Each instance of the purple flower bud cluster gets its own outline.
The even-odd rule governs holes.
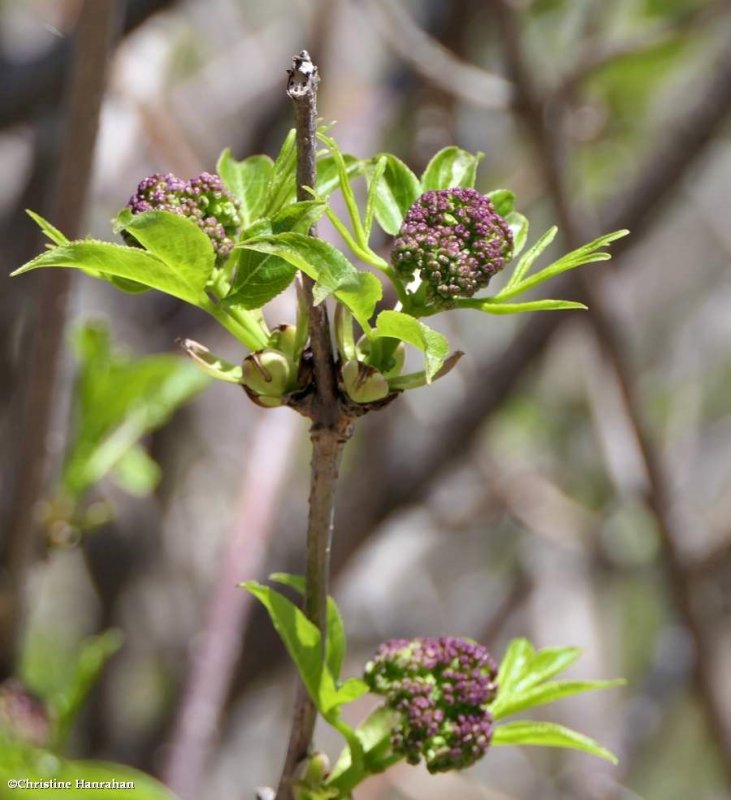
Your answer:
[[[48,713],[43,703],[26,689],[20,681],[13,679],[8,679],[0,685],[0,740],[5,737],[37,746],[42,746],[47,743],[50,732],[50,723]]]
[[[399,721],[392,733],[392,748],[410,763],[417,764],[422,757],[430,773],[466,768],[484,756],[492,737],[492,717],[486,705],[495,698],[497,690],[497,666],[485,648],[471,641],[452,637],[389,640],[381,645],[365,669],[365,680],[372,691],[385,697],[387,706],[398,712]]]
[[[219,176],[205,172],[187,181],[178,178],[170,173],[163,175],[156,173],[142,180],[127,205],[133,214],[154,210],[167,211],[185,216],[193,220],[210,239],[219,258],[227,256],[234,244],[234,238],[242,223],[236,201],[225,188]],[[132,244],[131,237],[124,237]]]
[[[470,297],[487,285],[493,275],[502,269],[510,258],[513,247],[513,239],[508,223],[498,214],[489,198],[470,188],[450,188],[423,193],[408,210],[394,244],[391,256],[394,267],[403,278],[410,279],[417,273],[425,283],[427,300],[434,305],[446,308],[452,305],[456,298]]]

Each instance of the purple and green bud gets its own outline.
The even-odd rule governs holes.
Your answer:
[[[466,768],[484,756],[492,738],[493,720],[487,705],[495,698],[497,691],[497,665],[484,647],[471,641],[452,637],[391,640],[381,645],[371,661],[366,665],[364,678],[372,691],[385,697],[386,705],[398,713],[399,721],[393,730],[391,742],[395,753],[402,754],[409,763],[416,764],[423,758],[430,773]]]
[[[242,223],[237,204],[233,197],[225,188],[219,176],[205,172],[187,181],[178,178],[170,173],[163,175],[156,173],[140,182],[135,193],[127,203],[127,207],[135,214],[151,211],[167,211],[185,216],[194,221],[210,239],[219,259],[225,258],[234,246],[234,239]],[[128,233],[125,240],[134,245],[133,238]]]
[[[503,268],[510,259],[513,249],[513,238],[507,221],[498,214],[489,198],[470,188],[450,188],[423,193],[408,210],[395,241],[391,256],[393,265],[402,279],[411,280],[417,274],[426,285],[426,301],[435,306],[448,309],[459,298],[469,298],[487,285],[492,277]]]
[[[15,679],[9,679],[0,685],[0,741],[3,737],[16,741],[22,742],[39,747],[47,744],[50,734],[50,719],[45,705],[25,688],[21,682]]]

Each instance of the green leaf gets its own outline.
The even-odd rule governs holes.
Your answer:
[[[548,680],[564,671],[576,661],[581,654],[581,649],[576,647],[555,647],[542,649],[533,655],[528,673],[519,681],[517,688],[522,691]]]
[[[324,214],[326,207],[326,203],[320,200],[311,200],[292,203],[279,211],[271,220],[271,233],[277,234],[292,231],[307,234],[311,226],[315,224]]]
[[[70,497],[79,497],[117,466],[128,450],[136,444],[142,436],[163,424],[176,409],[208,384],[208,379],[181,358],[165,355],[134,360],[110,350],[107,331],[99,326],[87,325],[76,333],[75,345],[80,364],[79,376],[74,394],[74,425],[62,471],[61,486]]]
[[[555,237],[558,230],[557,226],[551,226],[539,239],[523,256],[515,267],[508,282],[502,291],[506,291],[520,283],[523,278],[530,270],[537,259],[546,248],[551,244]]]
[[[362,286],[357,271],[341,252],[325,241],[297,233],[283,233],[267,237],[261,237],[241,243],[238,248],[276,256],[303,272],[316,281],[313,293],[316,305],[322,302],[330,294],[339,289],[350,289],[357,290]]]
[[[497,213],[501,216],[505,218],[515,210],[515,206],[516,198],[514,193],[505,189],[498,189],[487,193],[486,196],[490,199],[494,206]]]
[[[73,672],[66,687],[47,699],[54,723],[53,728],[53,739],[56,748],[61,749],[66,741],[71,726],[81,710],[90,691],[96,683],[103,668],[111,656],[117,652],[122,644],[122,634],[116,630],[109,630],[84,642],[81,647]]]
[[[328,595],[327,608],[327,625],[326,662],[329,670],[335,680],[339,678],[346,650],[346,637],[342,617],[336,603],[332,597]],[[291,587],[301,595],[305,594],[305,579],[301,576],[297,576],[286,573],[273,573],[268,578],[273,581]]]
[[[92,800],[175,800],[175,796],[168,789],[151,777],[139,771],[125,766],[95,761],[74,761],[66,760],[52,753],[15,742],[0,739],[0,786],[7,787],[9,781],[24,778],[34,781],[49,781],[70,782],[72,789],[27,788],[16,792],[27,800],[63,800],[70,797],[87,797]],[[119,788],[118,783],[131,784],[126,787]],[[77,788],[76,780],[84,782]],[[98,782],[101,786],[93,786],[93,782]],[[113,788],[115,780],[117,788]]]
[[[224,306],[234,306],[248,310],[252,310],[260,308],[284,291],[292,282],[296,274],[296,268],[286,260],[274,255],[269,255],[249,248],[247,242],[235,251],[235,278],[228,293],[222,302]]]
[[[273,160],[265,155],[255,155],[238,162],[233,157],[230,149],[225,149],[221,154],[217,163],[216,170],[229,190],[238,201],[242,220],[243,227],[246,227],[261,216],[261,211],[267,199],[269,184],[272,178],[273,170]]]
[[[266,608],[274,626],[297,669],[308,693],[320,712],[324,715],[337,704],[337,691],[334,680],[328,669],[323,669],[321,635],[316,626],[308,620],[302,611],[280,593],[255,581],[249,581],[239,585],[256,597]]]
[[[571,310],[586,310],[588,306],[576,301],[572,301],[549,299],[544,299],[519,303],[506,303],[501,300],[502,294],[492,298],[473,298],[456,300],[457,308],[474,309],[495,315],[505,315],[529,312],[542,311]]]
[[[112,476],[115,482],[130,495],[141,497],[148,496],[159,483],[162,472],[160,467],[148,454],[143,448],[134,444],[129,450],[120,457],[112,471]]]
[[[191,219],[168,211],[150,211],[134,215],[126,209],[117,216],[116,225],[131,234],[146,250],[166,264],[173,273],[179,272],[197,286],[207,283],[215,264],[215,253],[210,239]]]
[[[357,287],[339,289],[334,293],[338,300],[349,309],[364,331],[370,330],[369,321],[373,316],[378,301],[382,298],[383,292],[382,284],[376,276],[369,272],[357,272]]]
[[[422,192],[418,179],[406,164],[393,155],[385,153],[378,156],[365,167],[369,190],[369,201],[372,197],[373,209],[376,219],[385,232],[391,235],[397,235],[406,213]],[[379,177],[379,164],[383,164],[383,171]],[[366,223],[366,231],[371,230]],[[368,208],[366,216],[368,220]]]
[[[270,181],[266,191],[266,201],[261,216],[270,217],[274,214],[288,202],[292,193],[292,188],[295,184],[296,158],[296,137],[295,130],[291,128],[274,163]]]
[[[495,702],[491,709],[494,720],[498,720],[532,707],[548,704],[573,695],[625,685],[625,680],[617,680],[593,681],[558,681],[539,684],[525,690],[521,689],[520,685],[514,688],[509,698],[504,702]]]
[[[512,286],[507,286],[498,294],[497,298],[506,299],[533,288],[562,273],[590,263],[608,260],[612,258],[610,254],[599,249],[607,246],[613,241],[626,235],[630,232],[626,230],[621,230],[603,236],[569,253],[542,270]]]
[[[617,758],[589,737],[557,724],[545,722],[519,721],[496,726],[493,734],[492,745],[531,745],[569,748],[585,752],[606,760],[614,764],[618,763]]]
[[[386,337],[401,340],[416,347],[424,353],[427,382],[431,382],[432,378],[439,372],[449,352],[449,345],[447,339],[440,333],[435,331],[408,314],[397,311],[387,310],[380,313],[377,318],[377,324],[372,333],[377,339]]]
[[[108,277],[114,276],[135,281],[168,294],[195,305],[200,305],[204,297],[204,288],[209,276],[186,264],[180,264],[174,269],[160,259],[141,249],[92,240],[84,240],[53,248],[41,254],[12,273],[15,276],[40,268],[53,267],[66,267],[94,271]]]
[[[338,705],[345,705],[358,699],[368,693],[369,689],[368,685],[362,680],[358,678],[352,677],[342,683],[338,690]]]
[[[38,214],[31,210],[26,209],[26,213],[33,219],[40,228],[46,237],[52,241],[55,245],[64,245],[69,243],[68,238],[59,230],[49,222]]]
[[[476,168],[483,155],[482,153],[473,154],[453,145],[440,150],[431,160],[422,175],[421,184],[422,192],[457,187],[474,187],[476,176]]]
[[[205,346],[191,339],[178,340],[178,343],[199,369],[208,375],[219,380],[240,385],[242,377],[242,367],[227,361],[215,355]]]
[[[499,667],[497,679],[498,691],[497,702],[501,701],[501,695],[509,696],[512,688],[520,682],[527,673],[528,668],[535,655],[535,651],[531,643],[526,638],[518,638],[511,641]]]
[[[384,770],[401,757],[394,758],[391,749],[391,736],[398,719],[398,713],[384,706],[379,706],[359,725],[355,732],[363,748],[365,770],[353,767],[350,748],[346,747],[341,753],[328,778],[327,784],[346,792],[351,790],[369,774],[375,774]]]
[[[513,248],[511,256],[511,260],[519,255],[522,251],[527,240],[529,225],[528,219],[523,215],[515,211],[511,211],[505,217],[511,231],[513,238]]]

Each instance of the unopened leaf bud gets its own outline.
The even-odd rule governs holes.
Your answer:
[[[354,359],[345,363],[342,368],[342,379],[345,390],[351,400],[361,404],[375,402],[384,398],[389,394],[389,387],[386,379],[382,373],[375,368]]]
[[[284,354],[270,347],[250,355],[245,358],[242,365],[242,383],[250,392],[250,396],[262,405],[269,407],[282,405],[282,398],[290,389],[290,381],[292,373],[290,362]]]
[[[297,330],[294,325],[282,324],[277,327],[271,334],[269,342],[269,347],[279,351],[287,357],[294,368],[295,352],[297,341]]]

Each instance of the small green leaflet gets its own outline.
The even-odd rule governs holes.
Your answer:
[[[392,154],[380,154],[372,161],[366,164],[365,172],[368,183],[369,191],[366,213],[366,233],[370,231],[369,222],[372,212],[385,232],[391,235],[397,235],[406,213],[422,192],[418,179],[406,164]]]
[[[249,581],[239,585],[256,597],[265,607],[277,632],[282,640],[299,673],[305,687],[320,713],[327,717],[330,711],[337,706],[338,696],[334,678],[327,667],[323,667],[321,636],[316,626],[305,617],[304,613],[280,593],[255,581]]]
[[[513,696],[502,703],[493,705],[493,718],[497,720],[530,708],[551,703],[564,698],[583,693],[621,686],[626,683],[623,679],[595,681],[556,681],[542,684],[528,688],[518,687]]]
[[[386,310],[378,315],[373,334],[376,338],[387,337],[401,340],[416,347],[424,352],[427,383],[438,373],[449,353],[449,345],[447,339],[440,333],[430,328],[410,315],[398,311]]]
[[[273,165],[271,179],[266,191],[266,202],[260,216],[270,217],[287,204],[291,196],[291,189],[294,184],[296,165],[296,141],[295,130],[291,128]]]
[[[255,155],[238,162],[233,157],[230,149],[225,149],[218,160],[216,170],[229,190],[238,201],[243,227],[247,227],[260,217],[264,205],[267,199],[269,186],[274,169],[272,159],[265,155]]]
[[[64,245],[69,243],[69,241],[65,235],[49,222],[38,214],[29,209],[26,209],[26,213],[32,218],[41,229],[44,234],[49,239],[56,245]]]
[[[478,298],[460,299],[456,301],[457,308],[474,309],[495,315],[505,315],[529,312],[542,311],[573,310],[586,310],[587,306],[577,301],[546,299],[516,303],[505,303],[494,297]]]
[[[545,722],[521,721],[496,725],[491,745],[532,745],[548,747],[559,747],[579,750],[596,756],[614,764],[618,763],[617,757],[601,746],[591,738],[558,724]]]
[[[464,187],[473,188],[475,183],[477,165],[484,155],[481,153],[473,154],[453,145],[443,149],[436,153],[427,166],[421,178],[421,186],[422,192],[457,187]]]
[[[235,384],[240,384],[242,376],[242,366],[231,363],[215,355],[205,346],[191,339],[182,339],[177,342],[201,371],[213,378]]]
[[[487,197],[491,200],[497,213],[502,217],[506,217],[515,210],[516,196],[512,191],[504,189],[498,189],[487,193]]]

